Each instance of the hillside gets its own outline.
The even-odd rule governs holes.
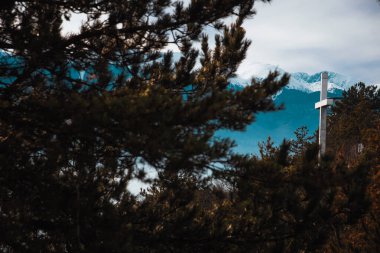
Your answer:
[[[280,111],[268,113],[262,113],[258,115],[256,121],[252,124],[243,132],[236,132],[224,131],[219,134],[224,137],[229,137],[235,140],[237,145],[235,150],[240,153],[258,153],[258,142],[265,141],[269,135],[275,144],[279,144],[284,138],[289,139],[294,138],[293,133],[298,127],[307,126],[312,135],[318,128],[318,119],[319,111],[314,109],[314,105],[319,99],[320,80],[321,72],[310,75],[306,73],[298,72],[296,73],[291,73],[291,78],[288,86],[279,93],[275,98],[276,104],[284,104],[285,108]],[[358,80],[333,72],[329,72],[329,97],[340,97],[342,92],[355,84]],[[267,64],[259,66],[254,72],[256,78],[262,79],[271,70],[277,69],[281,74],[286,72],[281,69]],[[230,80],[232,87],[237,90],[249,84],[249,80],[243,78],[239,77]]]

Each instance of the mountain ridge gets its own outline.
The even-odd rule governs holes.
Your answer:
[[[316,92],[320,90],[321,73],[325,72],[324,70],[313,74],[309,74],[304,72],[296,72],[290,73],[290,79],[289,83],[284,89],[291,89],[298,90],[309,93]],[[355,84],[359,82],[359,80],[342,74],[330,71],[326,71],[328,74],[329,78],[328,89],[329,91],[340,90],[346,90]],[[261,64],[257,63],[252,65],[252,78],[256,78],[260,80],[264,79],[270,71],[277,71],[281,74],[288,73],[284,70],[276,66],[268,64]],[[239,74],[235,77],[230,79],[230,84],[237,86],[245,86],[251,83],[250,78],[243,78],[249,74],[244,72]],[[375,85],[379,87],[380,85]]]
[[[275,145],[279,145],[284,139],[294,139],[294,130],[305,125],[309,129],[310,136],[318,129],[319,111],[315,109],[314,104],[320,100],[321,76],[322,71],[313,74],[309,74],[304,72],[298,72],[290,73],[291,78],[288,85],[277,94],[273,98],[276,104],[285,106],[283,110],[265,113],[260,113],[256,116],[256,120],[241,132],[224,131],[220,132],[221,137],[228,137],[236,142],[235,151],[239,153],[249,153],[258,154],[258,143],[264,141],[270,136]],[[331,71],[327,71],[329,76],[328,97],[341,97],[343,91],[348,89],[355,84],[359,82],[359,80]],[[269,64],[255,65],[256,69],[252,70],[250,74],[255,78],[261,80],[266,77],[269,71],[277,70],[281,75],[286,73],[283,69]],[[248,75],[243,74],[229,80],[232,88],[238,90],[251,83],[249,79],[243,77]]]

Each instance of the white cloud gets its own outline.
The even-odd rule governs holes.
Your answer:
[[[254,18],[246,22],[247,37],[253,41],[247,57],[238,72],[249,72],[250,66],[256,62],[262,62],[277,65],[289,72],[295,72],[299,71],[313,73],[325,70],[335,71],[361,79],[368,82],[380,82],[380,34],[378,30],[380,26],[380,6],[376,0],[322,0],[316,1],[294,0],[275,0],[270,4],[257,3],[256,8],[258,13]]]

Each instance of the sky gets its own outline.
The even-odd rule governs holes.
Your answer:
[[[380,83],[380,3],[375,0],[320,0],[316,1],[306,0],[274,0],[269,4],[259,3],[255,4],[257,13],[253,18],[245,22],[244,26],[247,32],[247,37],[253,42],[247,54],[247,58],[240,67],[238,73],[248,79],[255,62],[278,66],[288,72],[305,72],[311,74],[326,70],[340,73],[370,84]]]
[[[238,70],[238,75],[245,79],[250,79],[252,74],[259,71],[260,64],[270,64],[283,69],[288,72],[304,72],[312,74],[322,71],[333,71],[344,75],[356,80],[364,81],[368,84],[380,84],[380,3],[376,0],[273,0],[269,4],[258,1],[255,5],[257,14],[243,24],[247,32],[246,37],[251,40],[252,44],[247,53],[247,57]],[[64,32],[77,32],[80,23],[84,16],[74,14],[72,22],[64,24]]]

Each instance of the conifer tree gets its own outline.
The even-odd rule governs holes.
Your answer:
[[[236,196],[231,205],[234,209],[234,214],[231,218],[235,221],[232,226],[232,233],[231,238],[238,238],[243,245],[240,249],[255,252],[335,252],[325,250],[331,242],[331,238],[336,238],[336,229],[345,229],[350,224],[356,224],[361,217],[367,212],[368,203],[365,191],[368,166],[358,166],[348,171],[345,164],[333,165],[333,160],[318,160],[318,147],[316,143],[308,145],[302,154],[291,155],[289,143],[285,142],[279,147],[270,149],[272,153],[265,159],[259,159],[255,156],[248,159],[237,158],[233,167],[238,170],[232,181],[235,186]]]
[[[375,86],[358,83],[347,91],[343,92],[343,98],[336,103],[332,108],[331,114],[328,119],[329,121],[329,140],[330,152],[335,153],[339,162],[344,162],[349,164],[348,173],[359,164],[365,164],[369,178],[366,194],[371,202],[368,212],[360,219],[358,223],[352,224],[337,231],[340,237],[334,237],[335,239],[331,245],[331,248],[336,251],[353,252],[378,252],[380,249],[379,239],[380,235],[380,224],[379,220],[380,206],[379,200],[380,184],[380,130],[380,90]]]
[[[253,121],[256,112],[277,110],[271,97],[288,82],[288,76],[279,77],[277,73],[272,73],[265,79],[237,92],[228,90],[228,82],[245,56],[250,42],[244,38],[245,32],[241,26],[244,20],[254,14],[253,8],[254,0],[192,0],[188,5],[181,1],[161,0],[85,0],[16,0],[3,3],[0,10],[0,118],[0,232],[0,250],[6,252],[153,252],[161,239],[155,234],[148,236],[151,231],[160,231],[160,226],[151,220],[164,220],[163,213],[155,213],[153,208],[137,213],[139,202],[125,189],[131,179],[150,180],[146,176],[147,168],[154,170],[161,183],[165,182],[165,192],[179,196],[184,183],[179,178],[197,178],[200,186],[204,175],[216,173],[221,170],[230,158],[233,144],[229,139],[214,139],[214,133],[220,129],[242,130]],[[76,14],[83,14],[85,18],[78,33],[62,34],[63,22],[72,18]],[[218,30],[213,49],[209,45],[210,39],[202,32],[207,26]],[[172,52],[163,53],[168,45],[177,45],[181,55],[179,61],[174,61]],[[225,24],[225,18],[235,16],[235,21],[229,25]],[[194,43],[199,43],[201,49],[196,49]],[[201,66],[195,67],[199,57]]]
[[[0,13],[0,252],[7,252],[286,252],[318,252],[326,243],[326,236],[331,234],[333,227],[341,230],[348,220],[355,222],[365,211],[365,166],[359,166],[348,175],[341,175],[345,165],[336,166],[336,175],[328,160],[320,163],[316,160],[317,148],[308,147],[299,159],[289,159],[289,142],[276,149],[268,147],[266,159],[234,154],[231,149],[234,144],[230,139],[215,138],[215,134],[219,129],[241,130],[254,121],[257,112],[278,110],[272,98],[288,81],[289,77],[271,73],[263,81],[253,79],[251,84],[240,91],[230,91],[228,79],[233,77],[250,44],[244,37],[243,21],[254,14],[254,0],[193,0],[187,3],[171,0],[15,0],[3,2]],[[83,14],[85,19],[78,33],[62,34],[63,21],[72,19],[74,14]],[[151,183],[151,187],[136,197],[126,189],[132,178]],[[212,40],[203,32],[206,27],[217,29],[217,35]],[[167,45],[176,45],[181,52],[177,61]],[[226,17],[235,17],[234,22],[226,24]],[[215,187],[216,181],[225,184],[222,188]],[[148,174],[152,171],[157,175],[152,178]]]
[[[295,155],[293,156],[299,157],[302,153],[306,151],[307,149],[311,144],[316,142],[316,136],[311,136],[310,137],[308,128],[306,126],[302,126],[302,127],[297,128],[295,132],[294,131],[295,139],[290,142],[291,146],[290,147],[290,151]]]
[[[329,145],[333,151],[337,152],[346,159],[355,158],[361,153],[372,153],[376,159],[379,150],[378,145],[371,145],[372,140],[376,139],[376,134],[370,134],[377,132],[380,116],[379,107],[380,109],[380,92],[376,86],[367,86],[363,83],[358,83],[347,91],[343,92],[343,98],[337,102],[333,108],[329,117]]]

